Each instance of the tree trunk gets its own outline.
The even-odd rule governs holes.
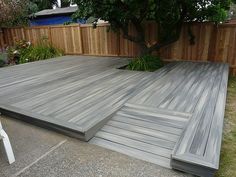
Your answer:
[[[151,46],[149,46],[146,44],[145,37],[145,33],[143,28],[140,22],[137,22],[136,20],[132,20],[133,24],[137,32],[137,36],[129,34],[128,26],[127,24],[122,26],[121,28],[123,32],[123,36],[124,38],[137,44],[140,48],[140,56],[151,55],[154,51],[158,51],[162,48],[167,46],[175,42],[179,39],[182,27],[182,25],[183,21],[181,20],[177,23],[176,27],[172,30],[172,35],[170,34],[167,35],[171,35],[171,38],[168,39],[160,42],[157,42]],[[160,36],[160,33],[157,35]]]
[[[152,55],[150,54],[152,54],[152,50],[151,52],[149,47],[146,46],[148,45],[140,45],[139,43],[140,49],[140,56]]]

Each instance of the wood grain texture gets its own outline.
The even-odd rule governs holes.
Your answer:
[[[3,31],[0,31],[0,52],[6,47],[5,44],[6,46],[5,38],[4,40],[4,35]]]
[[[140,91],[126,102],[124,106],[119,110],[95,136],[96,140],[91,142],[107,148],[107,141],[109,141],[109,149],[116,150],[116,144],[122,144],[122,149],[128,148],[130,153],[132,147],[134,151],[130,156],[142,159],[142,154],[140,157],[136,153],[143,154],[140,151],[136,152],[136,148],[150,155],[145,160],[151,162],[153,157],[149,157],[153,154],[166,157],[165,152],[156,154],[152,147],[149,150],[149,144],[159,147],[168,148],[172,147],[173,153],[171,153],[171,167],[183,171],[202,176],[211,176],[219,167],[219,162],[222,134],[228,74],[228,65],[219,63],[178,62],[166,74],[159,78],[153,79],[150,84]],[[170,142],[175,144],[175,146],[166,146],[166,142],[158,141],[155,138]],[[113,134],[118,135],[119,137],[109,139]],[[111,135],[102,136],[107,130]],[[125,142],[120,142],[121,137],[125,137]],[[157,164],[161,165],[166,163],[160,161]],[[136,141],[144,143],[139,145]],[[155,74],[149,77],[155,77]]]
[[[208,87],[205,88],[196,106],[192,116],[179,142],[176,146],[174,151],[172,155],[173,163],[174,168],[188,171],[191,170],[193,174],[204,176],[212,176],[219,167],[219,162],[221,145],[223,128],[224,112],[225,108],[227,87],[228,75],[228,65],[220,65],[216,66],[216,70],[211,73],[208,80]],[[187,162],[189,166],[182,165]]]
[[[95,136],[90,142],[90,143],[94,144],[117,151],[117,145],[122,146],[122,151],[118,150],[118,152],[121,152],[133,157],[141,159],[153,163],[153,159],[157,158],[159,160],[154,163],[168,168],[171,168],[170,163],[172,150],[174,149],[175,145],[179,138],[187,122],[189,117],[180,117],[180,115],[175,115],[167,110],[166,113],[163,109],[161,113],[156,110],[152,111],[147,107],[140,107],[138,109],[136,105],[128,104],[131,106],[125,106],[120,109],[107,123],[101,130],[97,132]],[[181,120],[181,127],[175,125]]]
[[[77,131],[85,136],[87,131],[111,114],[123,104],[138,83],[148,76],[137,72],[132,72],[124,73],[116,68],[124,65],[128,62],[125,59],[111,58],[64,56],[64,57],[57,58],[45,61],[42,61],[4,68],[0,70],[1,75],[0,80],[1,97],[0,101],[4,108],[12,113],[22,112],[30,117],[44,117],[54,125],[63,125],[56,122],[65,122],[64,126],[73,131],[75,125],[77,127]],[[113,107],[105,106],[112,101]],[[117,86],[116,82],[121,82],[123,83]],[[103,108],[98,109],[99,105]]]
[[[170,168],[174,168],[198,175],[211,175],[218,169],[220,153],[228,74],[228,65],[220,63],[192,62],[173,62],[154,72],[140,72],[116,69],[127,64],[128,60],[123,58],[111,57],[64,56],[58,58],[2,68],[0,70],[0,112],[16,118],[64,133],[68,135],[88,141],[93,138],[90,142],[122,153]]]
[[[78,54],[100,56],[116,56],[131,57],[138,56],[140,52],[140,49],[138,45],[123,38],[122,33],[114,33],[110,28],[109,24],[99,24],[95,30],[91,24],[87,24],[83,25],[72,25],[50,26],[45,26],[21,28],[9,28],[3,29],[4,43],[8,45],[13,45],[17,40],[24,39],[28,40],[35,44],[43,38],[48,38],[49,42],[60,49],[64,50],[65,54]],[[180,39],[176,42],[166,47],[161,49],[159,53],[155,52],[152,54],[156,55],[159,54],[163,59],[173,61],[177,60],[204,61],[224,62],[229,64],[231,69],[230,71],[234,76],[236,72],[235,66],[236,64],[236,54],[235,50],[236,46],[236,26],[231,24],[223,24],[215,25],[211,23],[194,23],[190,24],[185,24],[181,33]],[[157,28],[156,24],[152,22],[146,22],[145,27],[145,37],[147,45],[153,45],[157,40],[156,32]],[[195,44],[190,46],[188,35],[188,27],[189,25],[195,36]],[[132,25],[129,25],[129,33],[135,36],[136,32],[135,29]]]

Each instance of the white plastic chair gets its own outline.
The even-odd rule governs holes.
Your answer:
[[[9,163],[9,164],[13,164],[11,163],[15,162],[15,159],[11,144],[10,143],[9,138],[5,131],[4,131],[1,123],[1,119],[0,122],[0,140],[4,141],[3,142],[3,143],[5,150]]]

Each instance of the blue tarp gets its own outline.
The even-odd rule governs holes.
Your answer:
[[[39,26],[48,25],[52,25],[65,24],[63,23],[68,22],[72,21],[71,17],[69,16],[61,15],[63,16],[50,17],[46,17],[31,19],[30,22],[30,26]],[[85,24],[86,22],[87,21],[83,19],[80,19],[76,21],[81,24]]]

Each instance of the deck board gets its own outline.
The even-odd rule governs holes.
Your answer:
[[[109,148],[113,150],[112,145],[116,146],[117,144],[122,145],[122,149],[128,149],[129,151],[134,150],[130,155],[136,158],[142,158],[145,154],[149,154],[144,160],[152,162],[154,158],[158,157],[159,161],[155,163],[159,165],[165,164],[169,162],[168,166],[170,169],[170,163],[171,155],[176,143],[179,139],[187,122],[189,117],[181,117],[176,115],[174,116],[168,111],[164,112],[162,109],[162,114],[153,112],[154,111],[150,112],[150,110],[145,110],[143,107],[138,109],[135,105],[130,105],[130,107],[126,106],[122,107],[107,123],[101,130],[97,132],[95,136],[90,142],[90,143],[99,145],[106,148],[107,141],[111,142]],[[182,127],[178,128],[171,126],[176,123],[176,119],[181,120]],[[126,111],[126,115],[122,113]],[[138,112],[141,114],[134,114]],[[166,119],[162,117],[168,117]],[[140,151],[135,151],[138,149]],[[129,111],[126,110],[129,108]],[[169,118],[172,117],[172,119]]]

